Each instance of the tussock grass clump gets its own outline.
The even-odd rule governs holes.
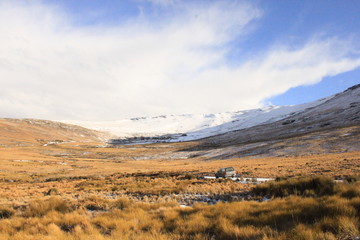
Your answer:
[[[51,197],[51,198],[44,200],[40,200],[31,202],[24,213],[25,218],[26,217],[41,217],[52,211],[54,211],[62,213],[67,213],[71,211],[72,211],[72,209],[68,202],[58,197]]]
[[[123,209],[127,208],[134,203],[133,202],[133,201],[128,198],[124,197],[120,198],[116,200],[114,201],[116,202],[113,202],[111,207],[114,208],[123,210]]]
[[[352,176],[348,176],[344,179],[349,183],[354,183],[360,181],[360,176],[356,175],[350,175]]]
[[[12,208],[4,206],[2,207],[0,207],[0,219],[4,219],[12,217],[15,213],[15,212]]]
[[[358,198],[351,198],[353,199],[349,200],[349,204],[357,211],[357,217],[360,218],[360,197],[356,197]]]
[[[358,185],[350,184],[345,184],[337,187],[337,189],[339,193],[342,197],[352,199],[350,198],[355,198],[360,197],[360,187]]]
[[[254,188],[252,192],[256,195],[276,197],[285,197],[290,195],[309,196],[316,196],[333,195],[335,192],[335,185],[334,181],[330,178],[324,177],[318,177],[314,178],[306,178],[283,180],[277,181],[264,184],[258,186]]]
[[[58,191],[57,188],[51,188],[46,192],[43,194],[46,196],[58,195]]]
[[[88,210],[93,211],[105,211],[109,209],[110,208],[110,204],[109,200],[105,199],[95,195],[93,195],[84,199],[81,204]]]

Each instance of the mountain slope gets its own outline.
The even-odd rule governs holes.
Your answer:
[[[338,94],[316,106],[300,111],[280,120],[271,123],[258,125],[251,128],[229,132],[213,138],[209,138],[204,142],[214,142],[228,144],[248,141],[269,140],[281,137],[289,137],[313,132],[342,127],[355,126],[359,126],[360,122],[360,84],[343,92]]]
[[[228,132],[223,134],[202,139],[200,145],[185,151],[195,151],[199,154],[219,158],[239,157],[253,155],[264,155],[269,156],[276,155],[301,154],[307,154],[327,152],[339,152],[360,150],[360,108],[360,85],[357,85],[341,93],[337,94],[332,97],[313,107],[300,111],[280,120],[268,123],[257,125],[253,127]]]
[[[138,144],[162,142],[173,142],[192,141],[202,139],[203,145],[206,146],[214,145],[225,146],[255,141],[262,141],[283,136],[288,137],[339,127],[344,127],[358,124],[359,94],[359,84],[341,93],[322,99],[308,103],[294,106],[286,106],[278,107],[272,106],[261,109],[213,114],[202,114],[192,115],[190,114],[135,118],[109,122],[66,121],[68,122],[92,129],[109,132],[116,137],[109,142],[115,144]]]
[[[327,100],[327,98],[308,103],[294,106],[281,106],[283,107],[272,106],[261,109],[257,109],[234,112],[229,112],[214,114],[194,114],[174,115],[151,117],[146,117],[127,119],[116,121],[93,122],[85,121],[62,121],[64,122],[79,125],[91,129],[108,132],[117,137],[113,142],[120,144],[152,143],[157,142],[170,142],[191,141],[212,136],[221,134],[235,130],[244,129],[261,124],[270,123],[276,121],[321,104]]]
[[[0,146],[29,146],[43,144],[56,141],[59,142],[67,141],[86,142],[94,141],[92,142],[100,142],[109,137],[106,134],[96,131],[73,125],[66,124],[52,121],[31,119],[0,119]]]

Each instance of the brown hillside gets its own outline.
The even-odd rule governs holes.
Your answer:
[[[71,141],[82,142],[100,142],[106,139],[106,135],[103,133],[91,130],[81,127],[52,121],[29,119],[0,119],[0,146],[15,146],[13,145],[21,146],[42,145],[51,142],[67,142]]]

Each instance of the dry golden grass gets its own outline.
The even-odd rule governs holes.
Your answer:
[[[208,160],[201,157],[183,158],[189,154],[183,154],[183,149],[187,149],[198,144],[194,142],[164,144],[155,144],[131,146],[115,146],[107,145],[95,138],[96,133],[82,128],[74,127],[69,130],[66,125],[54,126],[45,121],[30,125],[27,121],[0,119],[0,180],[10,181],[14,180],[34,182],[48,178],[61,177],[92,176],[107,176],[115,173],[160,172],[197,172],[203,174],[214,173],[219,167],[232,166],[245,176],[262,177],[304,176],[315,175],[352,175],[360,172],[360,152],[356,152],[283,157],[276,158],[272,157],[264,158],[238,158],[226,160]]]
[[[85,142],[75,138],[72,142],[60,142],[44,146],[44,143],[33,140],[31,146],[25,146],[16,144],[8,145],[4,142],[0,142],[4,147],[0,147],[0,180],[2,188],[0,194],[0,203],[4,204],[9,203],[20,204],[27,203],[33,199],[41,197],[52,188],[56,188],[57,194],[69,199],[92,195],[107,196],[111,194],[125,195],[139,193],[161,195],[181,193],[224,194],[248,191],[253,185],[242,185],[231,182],[226,182],[197,180],[196,177],[213,174],[219,167],[232,166],[245,177],[276,177],[324,175],[326,176],[353,175],[360,172],[360,152],[276,158],[249,158],[209,161],[203,158],[175,159],[169,158],[183,149],[197,143],[153,144],[149,145],[106,147],[102,142]],[[151,177],[150,174],[159,174],[165,177]],[[150,160],[135,160],[146,157],[150,157]],[[154,197],[150,197],[144,200],[154,201]],[[33,139],[40,137],[34,133]],[[62,137],[54,133],[57,138]],[[188,175],[191,179],[184,178]],[[72,139],[69,135],[67,139]]]
[[[0,215],[0,239],[160,239],[266,239],[354,239],[359,236],[360,226],[359,218],[360,210],[360,197],[343,197],[348,188],[354,188],[360,193],[360,182],[350,184],[336,185],[334,193],[316,198],[293,196],[282,198],[277,198],[267,202],[256,202],[252,201],[225,203],[219,203],[215,205],[196,204],[192,207],[182,208],[173,202],[167,202],[155,204],[136,202],[126,198],[111,200],[96,197],[92,197],[82,201],[70,200],[65,200],[59,197],[44,197],[19,208],[15,206],[7,206],[5,211],[11,211],[11,215]],[[86,209],[89,203],[100,206],[98,211],[90,211]]]
[[[155,150],[153,146],[142,146],[135,149],[129,146],[125,146],[114,148],[98,148],[96,144],[83,146],[75,143],[68,144],[44,146],[0,148],[0,161],[1,167],[0,178],[28,179],[29,180],[35,175],[39,177],[60,176],[106,175],[117,173],[126,173],[145,172],[164,171],[168,172],[177,171],[196,171],[202,173],[212,173],[222,166],[233,166],[238,172],[242,173],[246,176],[258,176],[265,177],[282,176],[317,175],[321,174],[328,175],[352,175],[360,170],[360,153],[356,152],[293,157],[273,158],[249,158],[207,161],[201,158],[179,159],[162,159],[158,155],[165,153],[169,155],[181,148],[179,144],[169,144],[169,147],[159,147]],[[153,158],[149,160],[133,160],[134,156],[142,157],[146,154]]]
[[[157,144],[130,146],[108,146],[95,138],[97,133],[85,129],[63,125],[54,125],[45,121],[37,121],[31,124],[27,121],[0,119],[0,180],[17,180],[33,182],[51,177],[95,175],[106,176],[115,173],[157,172],[161,171],[168,172],[187,172],[212,173],[221,167],[232,166],[245,176],[266,177],[312,175],[352,175],[360,171],[360,152],[341,153],[279,158],[248,158],[224,160],[215,160],[209,161],[200,157],[196,157],[185,159],[182,151],[198,144],[194,142],[166,144]]]

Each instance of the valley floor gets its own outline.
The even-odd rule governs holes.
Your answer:
[[[109,146],[96,142],[80,142],[51,141],[2,145],[0,149],[0,179],[1,183],[0,202],[0,239],[178,239],[355,239],[359,236],[360,186],[357,180],[360,169],[360,152],[298,156],[258,158],[239,158],[224,160],[210,160],[200,157],[182,158],[181,149],[191,147],[196,143],[181,143],[126,146]],[[250,182],[246,184],[224,179],[203,179],[204,175],[213,175],[218,168],[232,166],[243,177],[269,177],[288,180],[276,182],[272,185],[256,185]],[[288,189],[284,196],[277,195],[276,184],[280,184],[282,189]],[[344,183],[337,184],[333,181],[334,177],[344,179]],[[313,184],[305,184],[305,190],[301,191],[302,181],[308,181]],[[325,193],[318,191],[329,187],[333,190]],[[320,179],[315,185],[313,179]]]

